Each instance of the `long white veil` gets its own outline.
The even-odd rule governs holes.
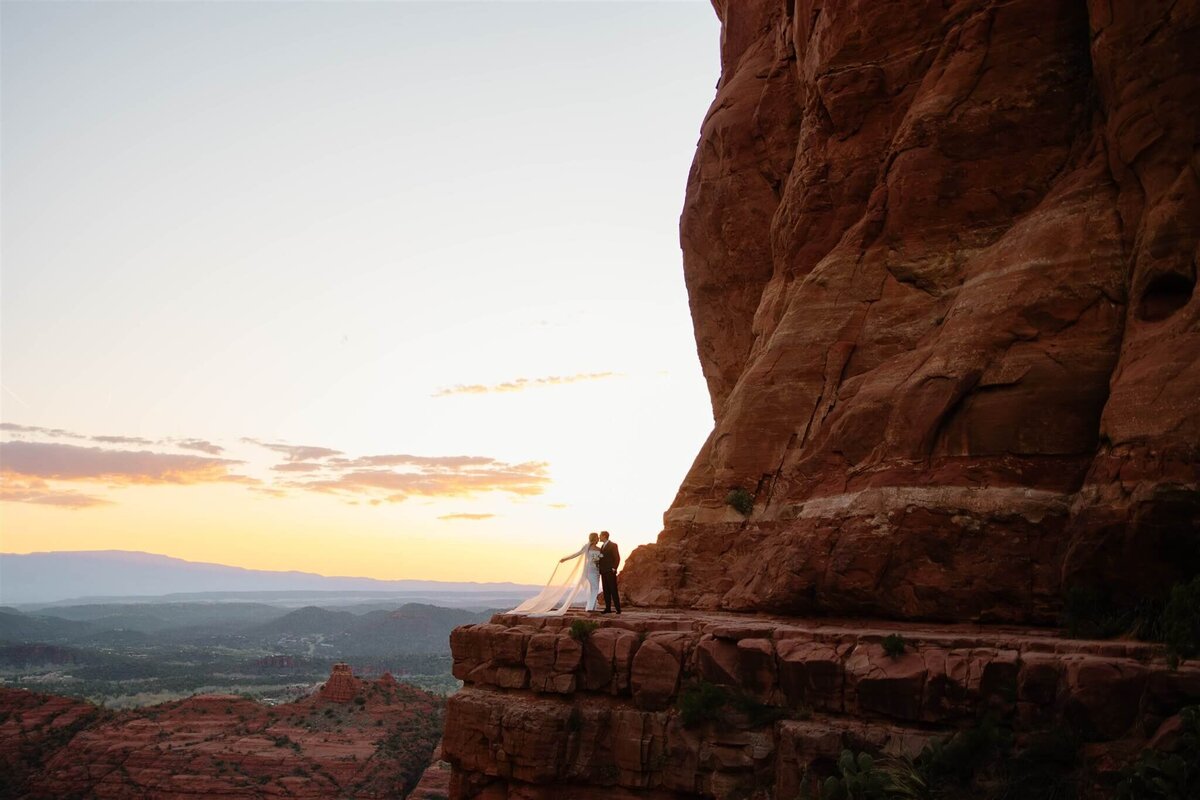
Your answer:
[[[525,614],[533,616],[562,616],[585,588],[587,582],[583,580],[583,570],[586,560],[586,547],[574,556],[558,564],[545,587],[539,594],[525,601],[509,612]]]

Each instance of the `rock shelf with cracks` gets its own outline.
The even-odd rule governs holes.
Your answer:
[[[451,637],[455,673],[466,685],[448,700],[444,756],[454,767],[450,796],[492,798],[619,797],[795,797],[804,771],[833,763],[844,748],[915,757],[931,741],[974,724],[985,710],[1020,735],[1070,725],[1089,742],[1089,761],[1101,775],[1111,753],[1124,753],[1151,736],[1183,707],[1200,701],[1200,664],[1191,662],[1171,670],[1161,646],[1135,642],[1072,640],[1044,630],[992,626],[792,619],[683,611],[636,611],[606,620],[581,642],[570,636],[570,618],[532,618],[502,613],[489,623],[458,628]],[[724,688],[764,712],[760,721],[735,710],[728,718],[687,727],[676,709],[681,691],[700,680]],[[882,641],[893,633],[905,637],[905,653],[888,656]]]

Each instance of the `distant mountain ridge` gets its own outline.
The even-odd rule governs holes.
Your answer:
[[[113,597],[145,597],[185,593],[236,592],[299,592],[303,591],[440,593],[498,595],[526,595],[541,588],[506,582],[473,583],[418,580],[383,580],[363,577],[327,576],[307,572],[259,570],[205,562],[194,562],[174,557],[135,551],[103,550],[99,551],[60,551],[23,554],[0,553],[0,604],[9,605],[58,602],[73,599]]]
[[[27,613],[15,610],[0,611],[0,644],[45,644],[66,646],[145,645],[191,645],[207,647],[222,637],[243,647],[248,641],[265,649],[304,650],[298,640],[315,637],[329,649],[324,655],[361,658],[384,657],[399,654],[448,654],[449,632],[458,626],[488,621],[492,612],[439,607],[412,602],[385,610],[375,609],[360,613],[310,606],[290,611],[279,607],[204,603],[182,604],[147,603],[126,605],[66,606]]]

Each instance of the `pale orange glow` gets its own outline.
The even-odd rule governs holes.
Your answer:
[[[120,491],[121,502],[76,513],[24,504],[4,504],[3,550],[18,553],[54,550],[124,549],[166,554],[180,558],[272,570],[298,570],[324,574],[396,579],[410,578],[473,581],[543,582],[555,560],[569,550],[580,536],[535,536],[526,525],[543,527],[553,512],[526,508],[526,524],[517,527],[501,518],[440,520],[429,505],[401,515],[386,505],[366,510],[310,494],[282,500],[260,498],[230,486],[136,487]]]
[[[661,518],[713,421],[692,332],[679,252],[678,217],[699,127],[719,70],[719,25],[706,3],[37,4],[5,6],[3,230],[3,418],[0,422],[0,551],[135,550],[239,566],[367,577],[539,583],[592,530],[608,529],[626,552],[658,535]]]

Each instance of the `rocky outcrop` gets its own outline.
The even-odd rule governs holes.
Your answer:
[[[440,743],[433,756],[433,760],[422,774],[417,784],[408,796],[408,800],[448,800],[450,793],[450,785],[452,773],[451,766],[443,757]]]
[[[1109,754],[1135,751],[1184,705],[1200,702],[1200,665],[1193,662],[1169,669],[1160,646],[1131,642],[1095,642],[1064,639],[1045,631],[963,625],[813,621],[666,611],[627,613],[586,634],[571,620],[499,615],[490,624],[462,627],[451,636],[455,673],[466,685],[448,701],[443,753],[454,769],[450,796],[487,798],[624,797],[670,798],[797,797],[802,775],[827,773],[844,748],[915,757],[927,744],[992,715],[1022,740],[1045,730],[1074,730],[1088,743],[1088,773],[1102,782]]]
[[[323,700],[338,703],[350,703],[361,691],[363,682],[354,676],[350,666],[345,663],[338,663],[333,665],[329,679],[323,685],[320,690],[320,695]],[[388,678],[381,681],[382,684],[391,678],[389,673]]]
[[[328,700],[321,692],[287,705],[265,706],[237,696],[200,695],[179,702],[122,712],[107,711],[82,701],[0,688],[0,796],[7,798],[65,798],[207,800],[214,798],[401,798],[420,778],[437,743],[442,720],[442,700],[419,690],[387,681],[367,682],[350,676],[358,690],[349,703]]]
[[[814,612],[949,620],[1050,621],[1065,585],[1093,584],[1134,597],[1200,572],[1200,303],[1194,296],[1200,223],[1200,3],[1191,0],[1112,3],[1101,0],[968,0],[956,3],[795,0],[714,0],[722,22],[722,76],[696,151],[681,226],[685,273],[700,356],[716,423],[669,511],[657,543],[633,552],[621,579],[633,604],[802,614]],[[725,502],[735,488],[749,493],[754,509],[745,517]]]

